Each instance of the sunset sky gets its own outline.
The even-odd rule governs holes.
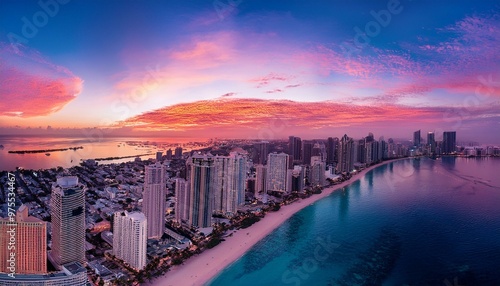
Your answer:
[[[71,128],[106,127],[131,132],[160,131],[163,136],[199,137],[268,138],[295,135],[307,138],[339,137],[346,133],[356,137],[373,131],[377,136],[410,138],[414,130],[437,131],[437,139],[443,131],[456,130],[458,139],[500,145],[500,1],[346,0],[322,1],[221,0],[185,1],[112,1],[46,0],[38,1],[0,0],[0,127],[52,127]]]

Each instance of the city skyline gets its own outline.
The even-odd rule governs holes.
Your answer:
[[[498,4],[493,1],[477,3],[473,1],[443,2],[430,6],[420,1],[391,1],[370,1],[315,3],[292,1],[284,4],[261,1],[234,1],[229,4],[219,1],[160,2],[156,1],[115,3],[55,2],[2,1],[0,11],[0,57],[3,64],[0,69],[1,93],[7,100],[0,102],[0,128],[8,133],[11,127],[75,128],[108,127],[120,134],[151,134],[174,137],[286,138],[286,132],[293,128],[295,135],[303,138],[340,136],[347,133],[355,138],[368,133],[383,134],[391,126],[391,137],[408,137],[407,130],[433,131],[438,136],[445,131],[456,130],[463,139],[499,145],[500,137],[497,133],[499,118],[500,75],[497,70],[500,60],[496,49],[500,42]],[[101,11],[96,17],[92,11]],[[74,134],[83,134],[78,128]]]

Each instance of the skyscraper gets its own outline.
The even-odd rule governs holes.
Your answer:
[[[294,166],[294,168],[291,172],[291,183],[290,181],[291,187],[291,191],[294,192],[299,192],[303,190],[304,188],[304,178],[305,170],[306,169],[301,166]]]
[[[419,130],[414,132],[413,141],[414,146],[418,148],[419,146],[420,148],[421,142],[421,130]]]
[[[166,153],[166,159],[168,160],[172,160],[172,149],[168,149]]]
[[[176,220],[179,224],[184,221],[188,221],[189,217],[189,209],[190,191],[189,184],[186,180],[178,177],[175,181],[175,199],[176,197],[175,214]]]
[[[428,132],[427,137],[427,145],[429,153],[435,153],[436,149],[436,147],[435,134],[432,132]]]
[[[143,194],[143,211],[148,221],[148,238],[159,238],[163,235],[165,228],[166,195],[166,170],[165,166],[159,163],[156,163],[145,167],[144,191]]]
[[[289,156],[284,153],[272,153],[268,155],[267,176],[266,191],[270,191],[287,192],[287,173]]]
[[[267,167],[264,165],[259,164],[255,166],[256,170],[256,183],[255,192],[256,190],[255,196],[258,197],[256,196],[260,193],[266,192],[266,187],[267,181],[266,176],[267,178]]]
[[[303,140],[302,143],[302,163],[310,166],[312,154],[313,151],[314,141],[310,140]]]
[[[214,157],[211,155],[202,155],[194,154],[189,160],[189,164],[191,171],[189,172],[190,190],[189,222],[190,225],[201,228],[210,227],[212,223],[212,216],[214,200],[214,184],[213,180],[214,164]]]
[[[263,141],[261,142],[255,143],[253,144],[255,149],[255,155],[254,159],[256,164],[266,164],[266,162],[268,154],[268,148],[269,142],[265,141]]]
[[[244,205],[245,201],[246,162],[246,158],[242,155],[232,151],[229,156],[217,156],[213,159],[215,160],[213,177],[214,183],[214,212],[216,213],[230,216],[236,214],[238,206]]]
[[[46,222],[34,217],[28,215],[28,207],[21,205],[16,213],[15,222],[11,222],[8,218],[4,219],[0,219],[0,251],[0,272],[12,272],[7,269],[10,265],[9,261],[11,252],[9,249],[9,243],[13,233],[15,237],[14,245],[15,249],[15,270],[16,274],[43,274],[47,272],[47,247]]]
[[[312,157],[311,158],[311,166],[309,174],[309,181],[312,186],[324,186],[326,182],[325,169],[326,171],[326,164],[322,161],[320,156],[314,156]]]
[[[140,212],[133,212],[129,213],[126,211],[114,213],[113,228],[113,253],[116,257],[121,259],[137,270],[143,269],[147,263],[146,259],[147,249],[147,220],[144,214]]]
[[[162,159],[163,153],[161,152],[157,152],[156,155],[156,162],[160,162]]]
[[[339,141],[338,138],[334,138],[330,137],[327,140],[327,158],[326,163],[331,165],[332,164],[337,161],[336,154],[336,149],[337,151]]]
[[[354,162],[353,163],[354,157],[354,140],[346,135],[344,135],[341,139],[339,143],[338,154],[339,161],[337,165],[337,172],[340,173],[346,172],[350,172],[353,170]]]
[[[52,184],[51,207],[52,250],[50,254],[54,264],[59,267],[66,263],[77,262],[83,265],[85,264],[85,194],[86,188],[83,184],[79,183],[76,176],[59,177],[56,183]]]
[[[301,156],[302,142],[300,137],[289,136],[289,155],[292,156],[294,162],[300,162],[301,160]]]
[[[443,132],[442,152],[444,154],[450,154],[456,151],[456,132],[454,131],[451,131],[447,132]]]
[[[176,147],[175,150],[175,151],[174,155],[176,159],[181,159],[182,157],[183,150],[182,147],[178,146],[180,147]]]
[[[356,158],[357,156],[357,162],[364,163],[366,163],[366,143],[365,138],[358,140],[358,144],[356,145],[357,149],[355,152],[357,151]]]

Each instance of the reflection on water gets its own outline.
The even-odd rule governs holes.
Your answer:
[[[500,239],[500,177],[497,173],[500,167],[500,158],[461,158],[443,157],[444,161],[423,158],[419,160],[410,159],[390,163],[365,174],[359,181],[304,209],[299,214],[301,219],[292,226],[288,221],[222,273],[209,285],[329,285],[410,285],[500,285]],[[314,261],[310,259],[319,238],[329,238],[340,246],[326,259]],[[250,256],[259,268],[251,270],[241,267]]]
[[[348,213],[349,207],[349,198],[350,188],[345,188],[340,192],[339,203],[339,218],[342,222],[343,221],[345,220]]]

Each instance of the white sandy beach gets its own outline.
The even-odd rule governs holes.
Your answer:
[[[282,207],[278,212],[268,212],[265,217],[248,228],[237,230],[232,237],[226,237],[222,243],[211,249],[207,250],[196,256],[189,258],[184,264],[173,267],[162,276],[145,285],[177,286],[192,285],[203,285],[218,274],[222,270],[245,254],[251,247],[261,240],[294,214],[303,208],[329,195],[335,191],[355,182],[365,175],[365,173],[377,167],[395,161],[391,160],[370,167],[353,176],[350,180],[344,182],[324,189],[321,194],[313,195],[310,197]]]

